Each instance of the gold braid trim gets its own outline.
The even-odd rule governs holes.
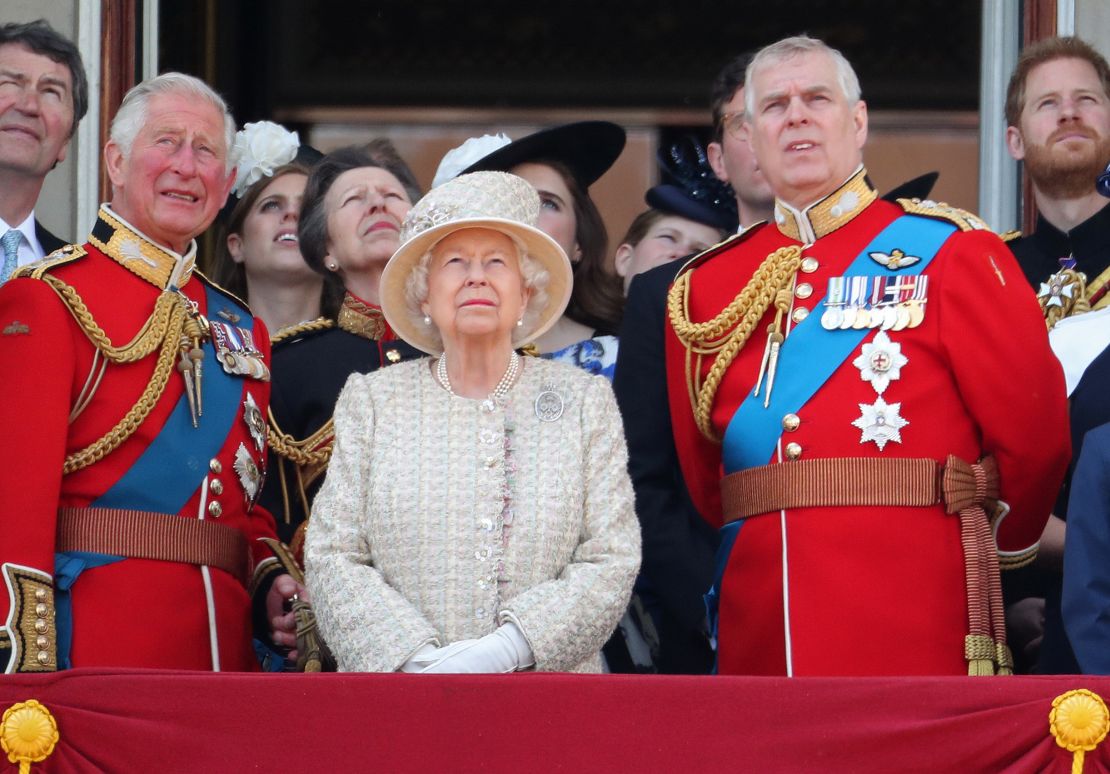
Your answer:
[[[120,363],[137,362],[152,353],[160,343],[164,345],[172,317],[185,317],[181,298],[177,293],[163,292],[156,301],[153,313],[133,339],[123,346],[115,347],[105,332],[96,323],[91,313],[75,289],[56,277],[47,274],[42,277],[59,295],[93,345],[111,362]],[[171,338],[177,344],[177,334]],[[176,331],[179,336],[181,330],[179,326]]]
[[[281,430],[272,413],[268,411],[268,422],[270,429],[268,436],[268,445],[277,455],[289,460],[299,466],[308,466],[325,465],[330,459],[333,444],[330,442],[316,449],[323,439],[334,435],[334,421],[330,419],[309,437],[299,440]]]
[[[313,320],[303,322],[283,328],[270,337],[271,344],[276,344],[306,333],[315,332],[330,329],[335,326],[335,322],[331,319],[324,317],[320,317]]]
[[[47,274],[42,277],[58,294],[90,341],[110,362],[119,363],[137,362],[161,346],[151,378],[142,394],[123,418],[110,430],[90,445],[67,456],[64,461],[63,474],[67,475],[96,463],[114,451],[130,437],[146,419],[161,396],[174,369],[174,362],[188,318],[184,297],[177,293],[165,292],[157,299],[153,313],[136,336],[128,343],[120,347],[115,346],[105,332],[96,323],[92,315],[75,289],[66,283]]]
[[[716,393],[726,371],[750,337],[756,325],[781,292],[787,289],[801,262],[801,247],[789,246],[774,251],[761,264],[740,293],[713,319],[702,323],[691,322],[689,315],[690,272],[680,275],[669,290],[667,302],[671,326],[686,349],[686,374],[691,406],[699,430],[708,440],[720,442],[713,431],[710,416]],[[704,381],[701,376],[701,356],[716,354]]]

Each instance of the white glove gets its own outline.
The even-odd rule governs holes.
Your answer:
[[[490,634],[479,639],[462,641],[465,646],[446,654],[422,671],[434,674],[461,673],[508,673],[531,666],[534,662],[534,655],[521,630],[510,620]]]
[[[455,642],[443,647],[437,647],[429,643],[423,645],[415,651],[411,657],[402,665],[399,671],[406,673],[420,673],[436,663],[446,656],[477,643],[478,639],[467,639]]]

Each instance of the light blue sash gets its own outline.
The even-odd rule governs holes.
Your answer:
[[[763,408],[764,395],[748,395],[730,421],[723,438],[722,459],[726,474],[768,463],[782,431],[781,420],[786,414],[797,413],[857,348],[870,329],[826,330],[819,324],[827,295],[806,319],[794,326],[780,350],[776,378],[769,407]],[[914,276],[923,272],[956,227],[949,223],[919,216],[903,215],[891,223],[870,242],[845,271],[845,276]],[[911,266],[893,272],[869,257],[872,252],[891,253],[895,248],[922,259]],[[762,346],[763,341],[753,341],[748,346]]]

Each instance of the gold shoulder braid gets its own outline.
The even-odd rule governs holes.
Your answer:
[[[783,290],[787,290],[801,262],[801,247],[789,246],[774,251],[761,264],[740,293],[713,319],[699,323],[691,321],[689,315],[690,272],[685,272],[677,278],[669,291],[667,301],[669,320],[674,331],[686,350],[686,377],[690,402],[699,431],[710,441],[721,442],[713,432],[710,416],[715,396],[725,372],[750,337],[756,325]],[[704,380],[701,375],[702,356],[716,355]]]
[[[316,332],[329,329],[335,326],[335,322],[329,318],[323,317],[318,318],[282,328],[270,337],[271,344],[276,344],[306,333]]]
[[[151,379],[140,397],[123,418],[103,436],[85,448],[66,456],[62,473],[69,474],[98,462],[125,442],[145,420],[162,394],[174,369],[174,356],[181,353],[184,358],[198,338],[197,322],[190,313],[188,298],[177,292],[164,291],[155,302],[154,311],[133,339],[123,346],[116,346],[99,326],[75,289],[66,283],[48,274],[41,277],[57,293],[94,347],[110,362],[119,364],[137,362],[160,348]]]
[[[74,261],[84,257],[87,253],[83,246],[70,244],[58,249],[39,260],[18,268],[13,274],[11,278],[31,278],[40,279],[51,269]]]
[[[344,298],[337,317],[338,327],[353,334],[368,339],[377,341],[382,339],[388,329],[381,309],[364,302],[347,293]]]

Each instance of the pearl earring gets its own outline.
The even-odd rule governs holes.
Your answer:
[[[516,324],[517,327],[522,327],[523,325],[523,317],[519,318]]]
[[[337,270],[338,266],[335,262],[332,262],[327,265],[328,269],[333,271]]]
[[[429,315],[424,315],[423,320],[423,321],[425,325],[430,325],[432,321]]]

